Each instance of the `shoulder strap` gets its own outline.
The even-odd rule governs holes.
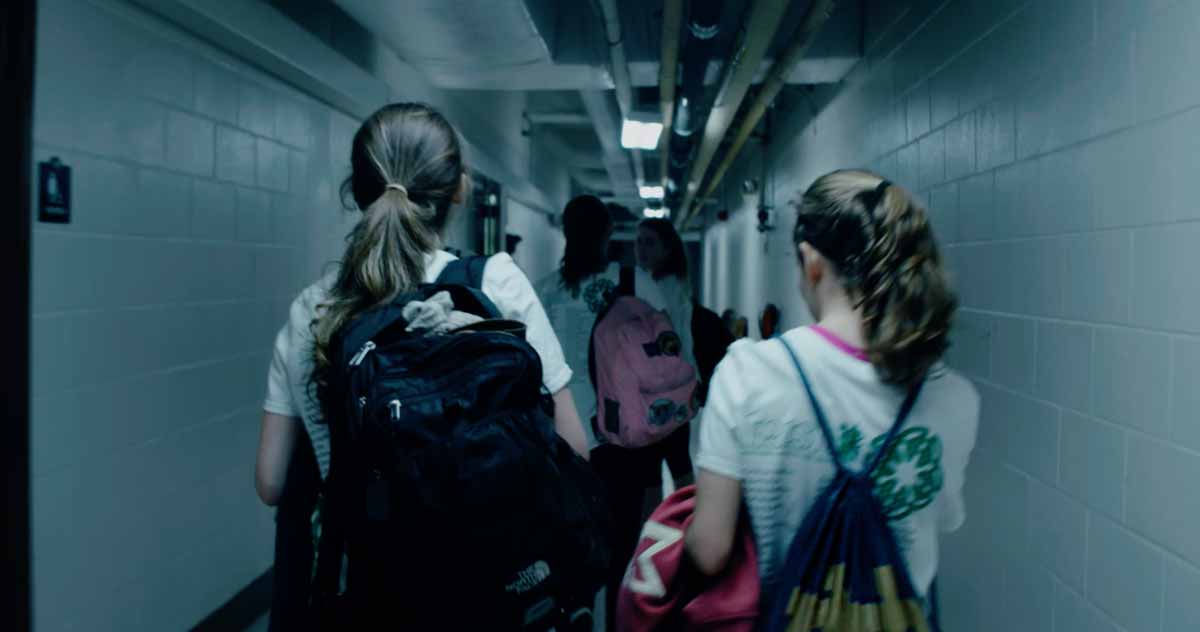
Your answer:
[[[635,268],[631,266],[621,266],[618,287],[618,296],[635,296]]]
[[[456,259],[448,263],[436,280],[436,284],[457,285],[463,285],[477,290],[482,288],[484,272],[489,256],[473,256],[464,258]]]
[[[848,470],[838,457],[838,451],[829,424],[812,388],[810,381],[801,364],[793,348],[782,338],[778,338],[785,348],[800,376],[826,443],[830,455],[839,471]],[[871,461],[861,474],[866,475],[872,474],[890,451],[895,438],[907,420],[923,387],[923,380],[915,383],[910,389],[891,428],[879,450],[875,452]]]

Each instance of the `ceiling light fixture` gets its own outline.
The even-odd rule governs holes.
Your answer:
[[[635,149],[652,150],[657,148],[663,128],[662,123],[646,122],[628,119],[624,119],[622,127],[621,140],[622,147],[629,149]]]
[[[655,208],[646,207],[643,212],[645,218],[665,218],[669,217],[670,211],[665,207],[655,209]]]
[[[639,194],[642,199],[651,200],[662,200],[664,197],[664,187],[660,186],[650,186],[644,185],[639,187]]]

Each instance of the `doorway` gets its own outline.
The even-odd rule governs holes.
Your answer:
[[[0,124],[6,128],[0,137],[12,139],[9,150],[0,153],[0,187],[16,196],[5,217],[5,226],[0,235],[0,288],[8,298],[10,309],[0,310],[0,326],[8,339],[4,374],[0,376],[6,439],[0,443],[4,470],[3,561],[3,603],[0,616],[10,630],[27,631],[31,624],[29,487],[30,273],[30,210],[35,12],[35,0],[13,0],[0,6],[0,84],[8,87],[10,97],[0,100]]]

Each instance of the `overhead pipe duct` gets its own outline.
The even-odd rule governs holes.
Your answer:
[[[526,114],[531,124],[538,125],[553,126],[576,127],[587,127],[591,125],[591,121],[587,115],[574,112],[538,112]]]
[[[620,116],[609,91],[579,91],[584,106],[592,122],[603,151],[603,163],[611,178],[612,190],[619,195],[627,193],[633,197],[637,194],[629,152],[625,151],[620,145]]]
[[[623,117],[628,116],[633,103],[632,94],[632,87],[624,47],[620,18],[617,6],[617,0],[600,0],[600,5],[605,25],[605,31],[612,69],[614,85],[616,90],[618,106]]]
[[[668,158],[674,109],[675,93],[679,55],[680,30],[682,23],[683,0],[664,0],[662,42],[659,85],[661,110],[664,132],[660,139],[659,150],[661,183],[665,188],[669,178],[668,169]]]
[[[689,4],[689,14],[685,41],[682,46],[681,70],[678,103],[674,105],[675,111],[669,127],[670,134],[667,144],[670,159],[665,170],[668,182],[683,183],[686,168],[695,147],[693,133],[702,123],[705,113],[706,99],[705,78],[711,61],[716,53],[716,40],[719,33],[723,3],[715,0],[692,0]],[[679,200],[675,188],[670,196],[672,202]]]
[[[789,5],[789,0],[757,0],[754,4],[734,54],[726,68],[721,86],[707,120],[702,140],[695,159],[692,163],[684,193],[683,203],[679,207],[681,214],[677,223],[681,226],[694,212],[691,207],[700,188],[701,182],[751,85]]]
[[[711,60],[715,52],[715,40],[719,32],[722,3],[709,0],[692,0],[687,28],[688,36],[684,48],[684,62],[681,74],[680,97],[676,115],[673,119],[673,131],[682,136],[690,136],[700,125],[699,115],[704,105],[705,89],[704,81]]]
[[[572,169],[570,172],[570,177],[584,187],[594,192],[606,192],[611,191],[612,185],[610,180],[607,175],[602,173],[598,174],[591,170],[585,169]]]
[[[767,110],[784,86],[795,67],[802,59],[818,33],[831,16],[837,4],[837,0],[814,0],[809,6],[800,25],[792,36],[791,43],[784,53],[776,60],[763,83],[757,97],[750,106],[722,160],[717,167],[704,190],[703,197],[707,197],[712,194]]]
[[[628,118],[633,106],[632,86],[624,46],[617,0],[599,0],[605,24],[605,34],[610,54],[610,60],[620,119]],[[633,151],[630,156],[635,173],[635,181],[632,186],[617,176],[613,177],[613,188],[614,192],[641,186],[645,180],[641,151]],[[629,159],[619,160],[609,151],[606,144],[606,163],[609,167],[610,174],[628,171],[623,167],[629,165]],[[596,106],[585,104],[593,121],[597,121]],[[598,134],[603,133],[598,125],[596,129]]]

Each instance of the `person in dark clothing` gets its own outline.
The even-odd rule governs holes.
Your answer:
[[[318,497],[320,477],[317,461],[307,435],[296,440],[288,467],[285,483],[275,516],[276,530],[272,579],[272,596],[268,630],[272,632],[291,632],[311,629],[309,603],[314,557],[314,536],[312,520]]]
[[[707,398],[707,388],[717,365],[724,356],[727,348],[734,342],[734,338],[726,326],[722,318],[712,311],[696,303],[693,308],[692,327],[694,346],[694,353],[700,378],[699,402],[702,406]]]

